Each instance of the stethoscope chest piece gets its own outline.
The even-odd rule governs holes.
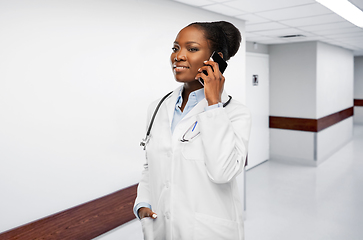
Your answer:
[[[148,134],[145,138],[144,137],[140,143],[140,146],[143,147],[143,150],[146,150],[146,146],[148,143],[150,139],[150,137]]]

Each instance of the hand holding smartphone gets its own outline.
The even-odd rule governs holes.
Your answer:
[[[219,67],[219,71],[223,74],[228,65],[227,63],[218,53],[214,51],[211,57],[213,60],[213,61],[218,63]],[[199,82],[204,86],[204,80],[201,78],[199,78]],[[209,74],[205,71],[202,72],[207,75]]]

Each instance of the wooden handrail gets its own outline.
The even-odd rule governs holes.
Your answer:
[[[137,190],[137,184],[100,198],[46,217],[24,225],[7,231],[0,234],[0,240],[67,240],[87,240],[92,239],[117,227],[135,218],[133,211],[133,206]]]
[[[269,118],[269,127],[272,128],[285,129],[303,131],[314,132],[318,132],[354,115],[354,109],[355,108],[351,107],[318,119],[298,118],[283,117],[271,116]]]
[[[354,99],[354,106],[363,106],[363,99]]]

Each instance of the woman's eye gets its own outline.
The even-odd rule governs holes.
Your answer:
[[[190,48],[189,51],[194,52],[198,51],[200,49],[196,48]]]
[[[174,52],[175,52],[179,49],[177,47],[173,47],[172,50]]]

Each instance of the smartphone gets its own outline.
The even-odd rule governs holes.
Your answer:
[[[211,57],[213,60],[214,61],[218,63],[220,72],[223,74],[228,65],[226,61],[216,52],[213,52],[212,56]],[[204,86],[204,80],[201,78],[199,78],[200,83]],[[204,69],[203,73],[207,75],[208,75],[206,71]]]

